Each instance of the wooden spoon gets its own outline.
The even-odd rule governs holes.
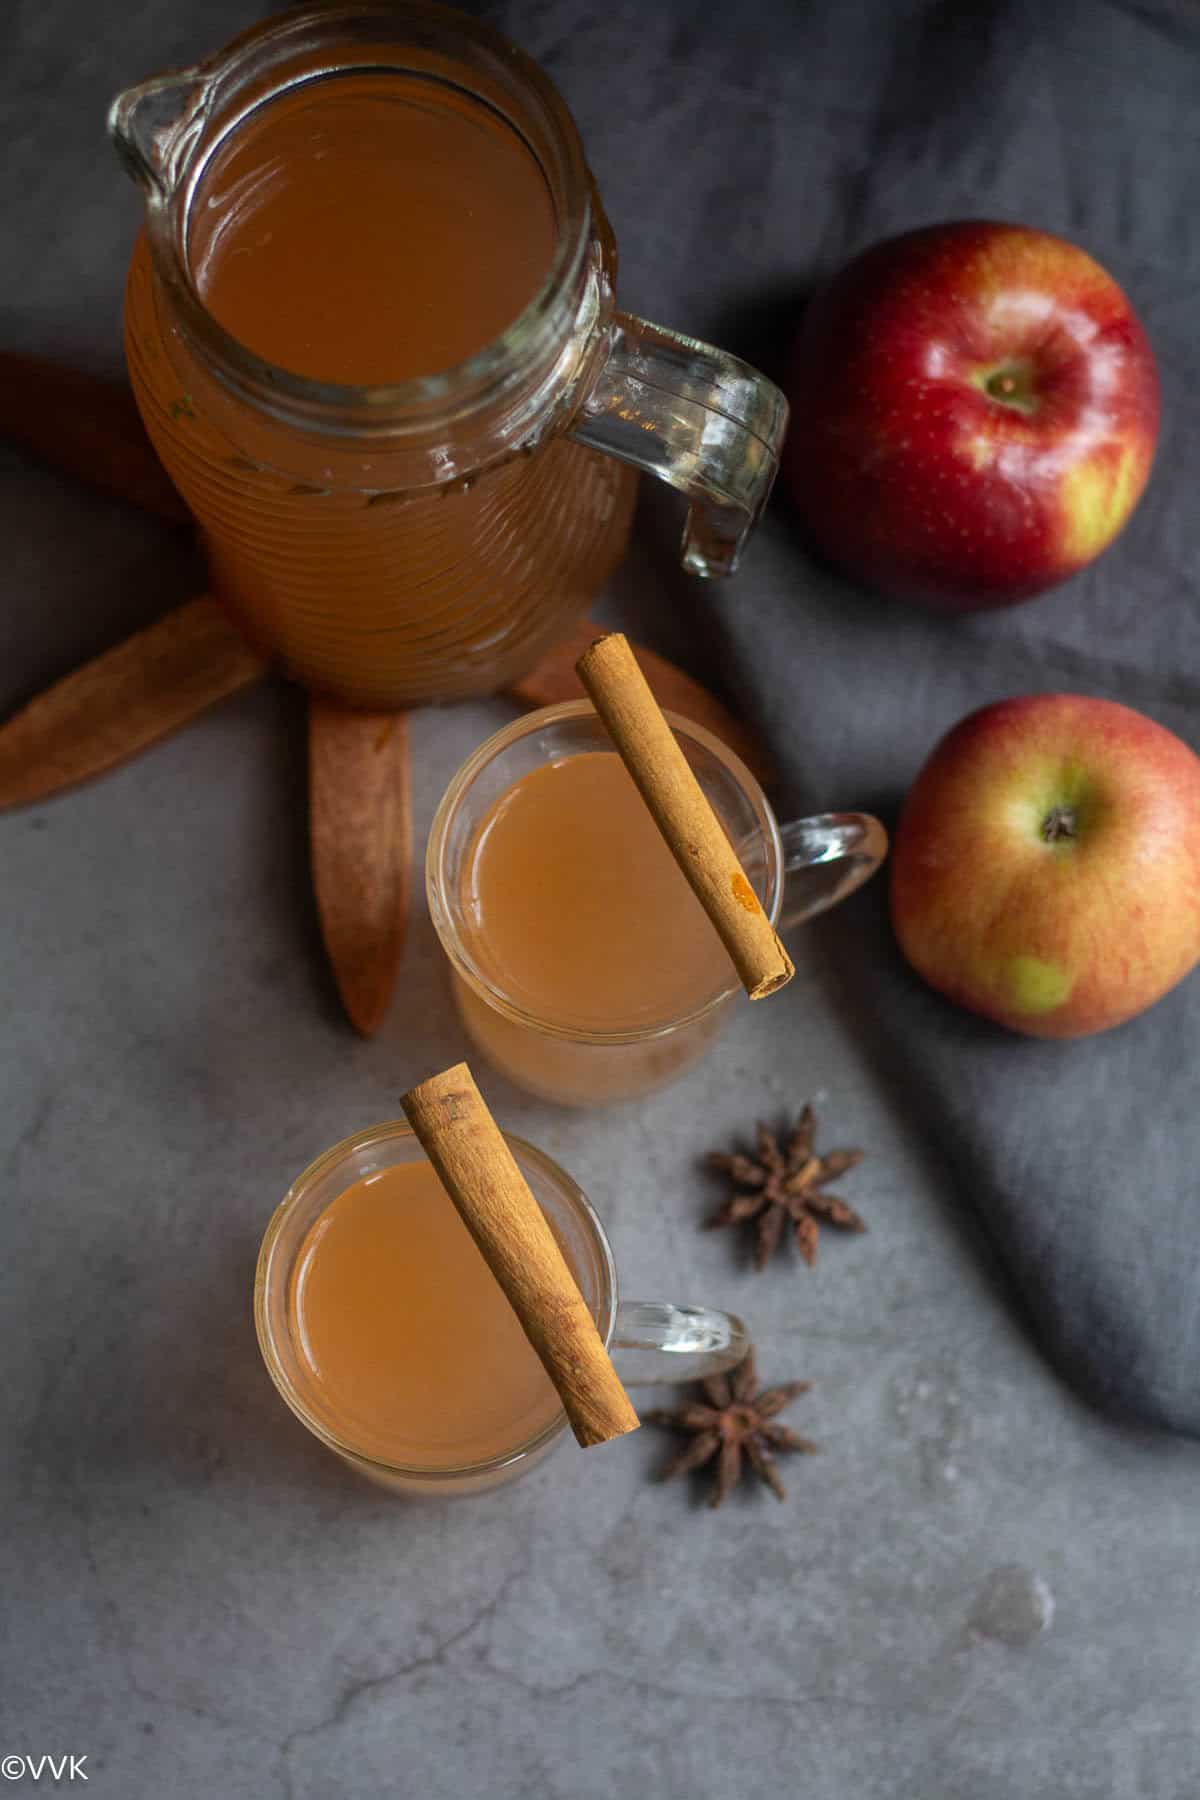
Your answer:
[[[372,1036],[384,1022],[391,1000],[407,930],[412,838],[407,715],[349,710],[313,696],[309,703],[310,855],[315,894],[325,944],[346,1013],[359,1034]]]
[[[51,686],[0,726],[0,810],[40,801],[118,766],[184,725],[217,702],[265,677],[269,666],[215,602],[203,596],[181,606]]]
[[[135,505],[176,525],[195,523],[151,446],[129,387],[41,358],[0,352],[0,435],[100,492]]]

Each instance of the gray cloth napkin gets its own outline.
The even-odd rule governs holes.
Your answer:
[[[1045,227],[1081,243],[1119,279],[1139,310],[1159,358],[1166,407],[1158,466],[1132,526],[1094,569],[1024,608],[944,622],[861,593],[808,557],[780,493],[736,583],[701,588],[675,571],[678,510],[662,493],[648,493],[626,592],[632,608],[662,594],[662,646],[732,693],[770,739],[784,774],[783,811],[867,806],[893,822],[900,797],[937,738],[966,711],[1006,695],[1057,689],[1113,697],[1142,710],[1200,748],[1200,561],[1195,538],[1194,472],[1200,463],[1200,13],[1190,0],[914,3],[696,5],[590,7],[572,0],[479,7],[544,63],[576,112],[622,248],[621,301],[631,309],[720,343],[777,373],[812,284],[874,238],[945,217],[996,217]],[[1199,975],[1118,1031],[1078,1043],[1045,1044],[1004,1033],[948,1005],[908,972],[892,942],[879,883],[815,926],[866,1054],[891,1072],[897,1098],[949,1163],[963,1208],[973,1209],[998,1250],[1037,1336],[1064,1372],[1099,1404],[1181,1431],[1200,1432]]]

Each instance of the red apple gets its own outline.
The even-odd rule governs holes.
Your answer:
[[[1173,733],[1135,711],[1101,699],[1052,694],[1004,700],[965,717],[934,749],[905,802],[891,852],[892,921],[903,952],[924,979],[955,1001],[1017,1030],[1041,1037],[1073,1037],[1104,1030],[1144,1010],[1182,979],[1200,959],[1200,759]]]
[[[1159,420],[1158,379],[1148,339],[1121,288],[1085,251],[1045,232],[999,223],[959,222],[920,229],[883,241],[851,261],[816,298],[805,317],[788,383],[794,420],[784,454],[785,477],[816,545],[835,565],[885,593],[955,614],[1028,599],[1086,566],[1107,547],[1131,515],[1150,473]]]

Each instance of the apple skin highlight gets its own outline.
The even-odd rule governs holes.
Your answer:
[[[1156,365],[1146,334],[1119,285],[1083,249],[1047,233],[1002,223],[967,221],[927,227],[880,242],[850,261],[815,298],[804,319],[786,383],[793,411],[783,462],[784,479],[815,547],[832,563],[871,588],[948,614],[969,612],[1027,600],[1085,567],[1107,548],[1131,515],[1149,478],[1158,434],[1160,403]]]
[[[1200,759],[1173,733],[1130,708],[1096,698],[1049,693],[1000,701],[966,717],[934,748],[905,801],[892,845],[889,901],[894,929],[905,958],[928,983],[955,1002],[1016,1031],[1043,1038],[1075,1038],[1108,1029],[1145,1010],[1187,975],[1200,958]]]

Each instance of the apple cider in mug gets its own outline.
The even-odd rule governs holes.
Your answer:
[[[428,1161],[420,1160],[374,1170],[348,1187],[316,1218],[300,1246],[288,1285],[288,1326],[298,1350],[299,1375],[310,1405],[352,1439],[360,1453],[382,1463],[422,1464],[434,1469],[480,1463],[546,1431],[561,1411],[558,1396],[496,1280]]]
[[[737,983],[732,964],[700,903],[687,883],[617,753],[591,750],[532,769],[496,800],[480,824],[463,876],[463,941],[472,961],[501,980],[514,1006],[564,1034],[654,1032],[675,1020],[701,1014]],[[560,1037],[533,1034],[479,999],[467,982],[455,975],[456,995],[471,1033],[498,1067],[534,1091],[556,1091],[571,1053]],[[687,1032],[646,1048],[644,1074],[671,1074],[684,1054],[707,1041],[703,1018]],[[595,1067],[596,1090],[579,1097],[606,1098],[600,1067]]]
[[[472,1039],[496,1067],[533,1094],[573,1106],[639,1098],[678,1078],[712,1046],[744,988],[731,957],[680,868],[592,704],[585,700],[542,709],[508,725],[478,748],[452,778],[432,821],[426,859],[426,890],[431,918],[450,963],[456,998]],[[858,813],[828,813],[779,824],[757,781],[731,750],[702,727],[668,714],[667,723],[772,930],[796,926],[844,898],[874,872],[887,850],[879,821]]]
[[[284,1401],[309,1431],[355,1471],[395,1493],[445,1496],[484,1493],[535,1467],[562,1441],[569,1417],[578,1437],[580,1417],[547,1371],[557,1364],[550,1346],[576,1346],[583,1364],[607,1370],[606,1392],[583,1381],[571,1387],[576,1403],[586,1396],[587,1443],[630,1429],[635,1418],[605,1353],[619,1357],[625,1382],[691,1381],[741,1362],[748,1344],[740,1320],[705,1307],[620,1298],[613,1253],[595,1211],[568,1173],[523,1139],[499,1135],[466,1069],[452,1069],[405,1096],[406,1107],[426,1090],[437,1089],[421,1118],[436,1129],[447,1081],[473,1089],[476,1104],[469,1118],[457,1111],[441,1144],[450,1150],[447,1190],[412,1128],[398,1121],[384,1122],[328,1148],[298,1176],[271,1217],[260,1247],[254,1290],[255,1330],[268,1371]],[[495,1242],[489,1243],[490,1207],[508,1162],[521,1197],[502,1209],[504,1242],[531,1283],[520,1308],[496,1267]],[[543,1304],[553,1313],[547,1280],[572,1320],[529,1334]],[[562,1275],[556,1278],[537,1244],[547,1230]],[[470,1142],[469,1175],[453,1152]],[[500,1146],[480,1157],[480,1132]]]

